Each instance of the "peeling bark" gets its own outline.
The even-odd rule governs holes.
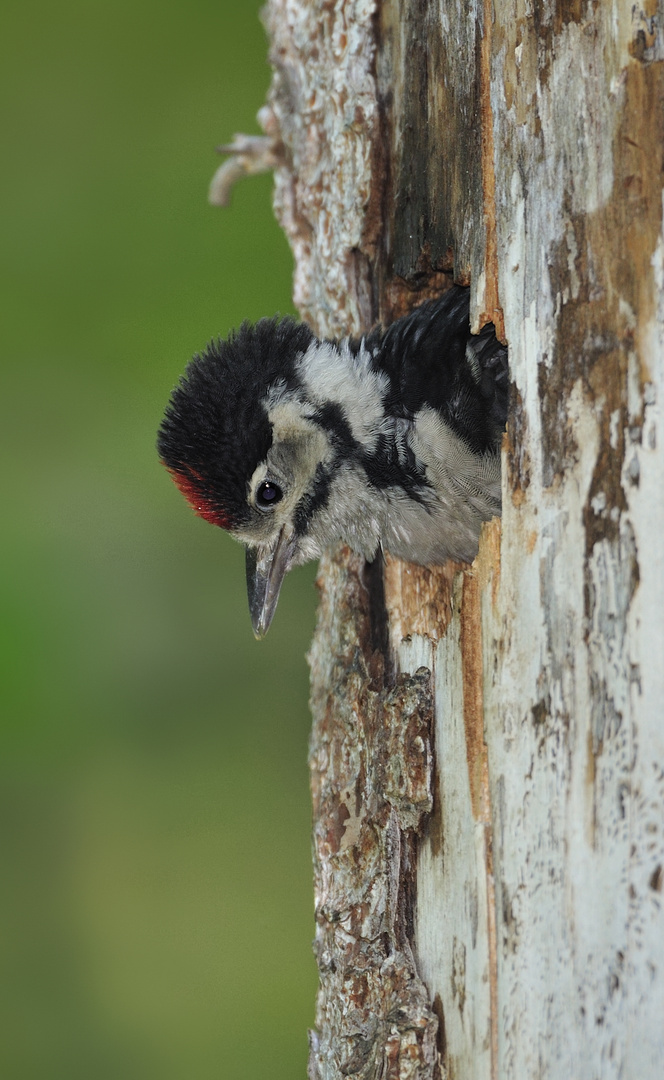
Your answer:
[[[503,520],[487,526],[473,567],[416,568],[391,559],[368,570],[346,550],[322,560],[320,617],[311,655],[314,724],[311,746],[319,997],[310,1057],[311,1078],[634,1078],[658,1077],[664,1052],[664,573],[660,542],[664,532],[664,239],[662,228],[664,137],[664,8],[657,6],[505,0],[424,4],[411,0],[271,0],[265,14],[275,75],[263,124],[279,150],[274,204],[296,254],[295,302],[318,333],[343,336],[391,319],[457,281],[470,283],[473,327],[491,320],[509,343],[513,386],[503,457]]]

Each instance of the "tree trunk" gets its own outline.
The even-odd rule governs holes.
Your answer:
[[[661,1076],[664,1051],[664,463],[663,8],[577,2],[369,0],[269,0],[265,15],[275,73],[264,124],[279,145],[275,206],[296,255],[295,300],[317,333],[339,336],[391,320],[456,281],[470,284],[473,328],[491,320],[509,343],[512,395],[503,453],[503,519],[486,528],[475,564],[427,570],[391,560],[368,567],[346,550],[321,561],[321,609],[311,655],[316,947],[321,979],[309,1066],[310,1078],[650,1079]]]

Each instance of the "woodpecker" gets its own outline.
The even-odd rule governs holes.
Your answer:
[[[432,565],[451,559],[471,562],[477,553],[481,523],[501,513],[499,446],[506,420],[508,383],[507,350],[489,323],[475,336],[469,329],[469,289],[455,286],[437,300],[427,302],[385,329],[379,326],[360,339],[319,340],[307,326],[285,316],[244,324],[226,340],[214,340],[190,362],[168,405],[158,436],[159,457],[199,516],[225,529],[245,545],[249,605],[254,634],[261,638],[269,628],[286,571],[313,559],[340,540],[371,561],[380,549],[417,564]]]

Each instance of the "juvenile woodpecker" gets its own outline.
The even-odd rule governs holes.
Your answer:
[[[225,529],[245,545],[250,613],[255,636],[264,636],[273,617],[284,576],[290,568],[321,556],[322,551],[341,540],[370,560],[379,548],[409,561],[432,566],[451,559],[470,561],[476,556],[481,523],[501,513],[499,443],[506,419],[508,380],[506,347],[499,342],[491,324],[472,336],[469,327],[469,289],[454,286],[439,299],[424,304],[386,329],[379,327],[360,339],[318,340],[309,328],[289,318],[262,319],[255,326],[245,323],[226,340],[213,341],[191,361],[170,400],[157,440],[160,457],[199,516]]]

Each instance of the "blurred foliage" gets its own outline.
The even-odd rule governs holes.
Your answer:
[[[194,517],[155,458],[155,434],[168,394],[191,353],[241,320],[290,309],[291,256],[271,212],[271,177],[248,180],[236,188],[230,211],[208,209],[206,188],[218,161],[212,148],[238,131],[252,132],[270,78],[257,1],[62,0],[60,4],[6,0],[0,46],[4,145],[0,270],[3,299],[1,448],[4,518],[0,580],[2,692],[0,779],[0,1075],[9,1078],[230,1079],[303,1076],[315,988],[306,753],[308,731],[306,650],[314,620],[313,568],[290,574],[267,641],[254,643],[246,604],[242,549],[223,534]]]

